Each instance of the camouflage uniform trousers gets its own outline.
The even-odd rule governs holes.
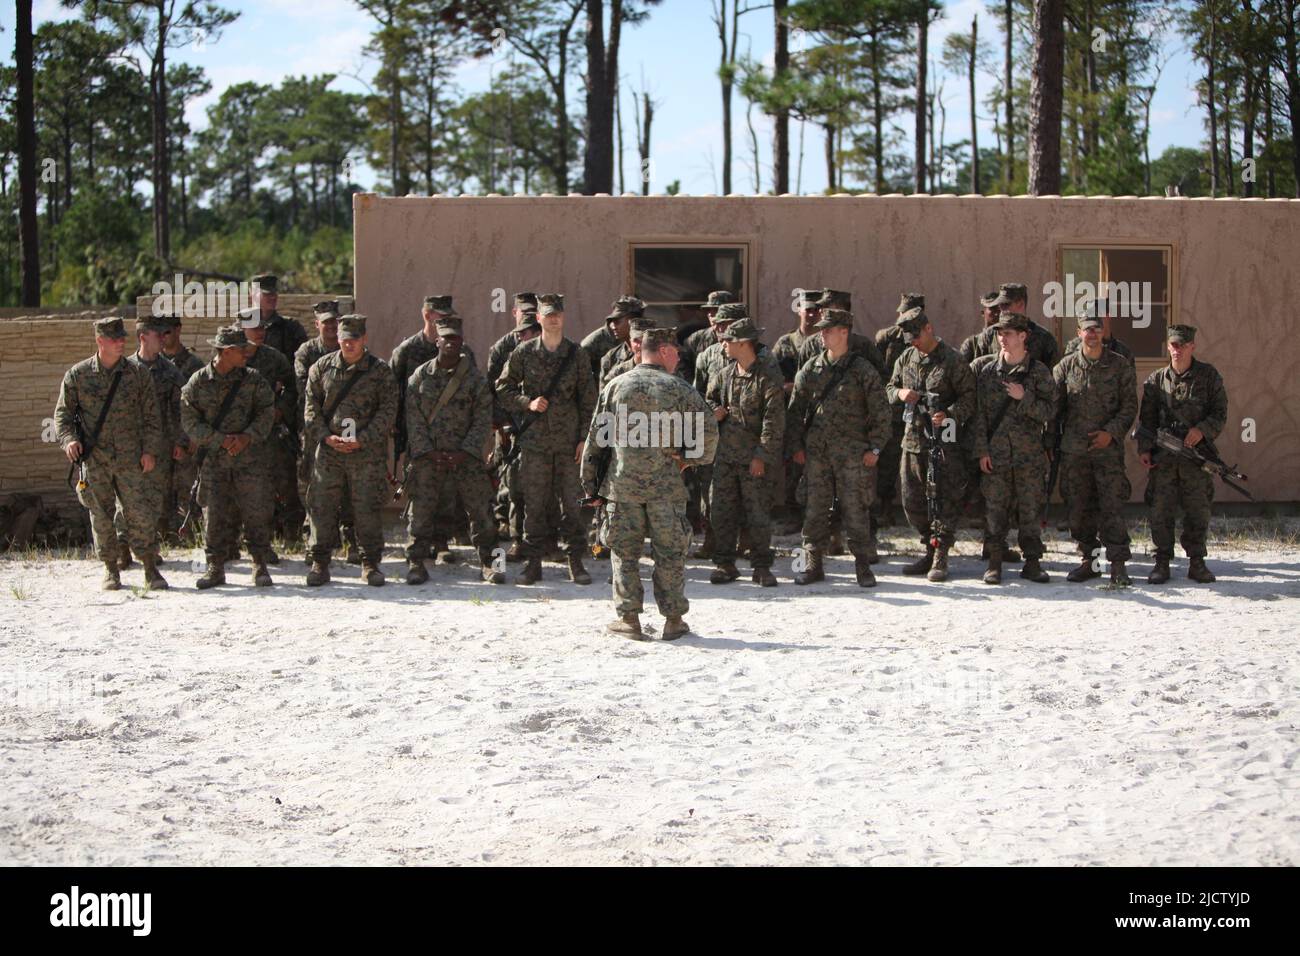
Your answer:
[[[354,548],[356,544],[355,531],[351,500],[345,496],[342,501],[337,519],[341,538],[349,548]],[[300,503],[308,500],[314,458],[304,450],[297,460],[297,490]]]
[[[905,427],[901,420],[893,422],[890,438],[881,450],[881,455],[876,467],[876,485],[875,498],[871,506],[871,525],[874,536],[883,521],[887,519],[894,503],[899,498],[899,471],[902,452],[901,445]]]
[[[926,476],[929,452],[902,451],[899,472],[903,507],[909,523],[920,536],[923,543],[928,546],[934,535],[944,547],[951,547],[955,539],[965,493],[966,465],[956,445],[945,447],[945,459],[940,468],[940,476],[936,499],[938,512],[932,527],[928,513]]]
[[[985,540],[996,543],[1004,542],[1013,521],[1018,529],[1018,545],[1025,559],[1040,559],[1045,552],[1039,527],[1044,503],[1043,484],[1046,472],[1046,460],[1036,457],[1030,463],[1016,464],[994,460],[992,474],[981,474],[980,483],[985,523]]]
[[[771,568],[773,561],[773,553],[770,545],[772,534],[771,506],[772,486],[770,477],[755,478],[750,475],[748,463],[718,463],[711,467],[713,474],[708,497],[709,518],[714,537],[712,557],[715,564],[735,563],[741,529],[746,531],[750,548],[750,565],[755,568]]]
[[[274,489],[274,527],[286,538],[300,538],[305,518],[305,510],[299,496],[297,477],[298,469],[294,446],[296,442],[295,437],[277,425],[273,428],[266,451]]]
[[[693,527],[708,530],[710,522],[710,506],[714,466],[708,465],[690,469],[685,478],[688,493],[687,516]]]
[[[578,465],[572,451],[558,452],[524,449],[519,458],[519,484],[525,504],[523,522],[525,551],[529,557],[542,558],[547,539],[557,538],[561,550],[567,555],[582,556],[586,539],[583,527],[580,500],[582,496]],[[552,520],[552,502],[558,502],[559,522]]]
[[[160,483],[141,471],[138,459],[112,457],[96,449],[85,467],[86,488],[77,490],[77,498],[89,512],[96,555],[104,562],[118,558],[118,540],[113,518],[119,502],[124,512],[124,529],[131,548],[138,557],[156,557],[158,553],[157,540],[157,524],[161,508]]]
[[[377,565],[382,557],[384,544],[382,510],[390,495],[385,462],[382,457],[357,453],[346,455],[322,445],[316,451],[311,484],[308,494],[308,508],[311,532],[308,554],[311,561],[328,561],[340,544],[339,519],[345,501],[351,505],[357,542],[364,560]]]
[[[490,482],[481,462],[471,456],[455,468],[437,469],[429,458],[420,458],[412,464],[406,487],[411,505],[408,526],[411,543],[405,552],[409,560],[423,560],[429,558],[434,541],[444,541],[450,536],[451,528],[443,507],[446,502],[459,500],[468,513],[471,540],[483,562],[488,563],[497,539],[497,531],[489,505],[492,494]]]
[[[234,458],[218,447],[209,451],[204,462],[199,491],[199,503],[203,509],[205,550],[208,561],[224,562],[227,555],[236,549],[242,524],[245,545],[253,558],[264,560],[269,556],[275,503],[270,488],[272,480],[265,449],[252,453],[247,449]]]
[[[832,506],[837,504],[834,514],[843,524],[847,549],[856,556],[865,557],[871,542],[870,509],[876,493],[876,468],[865,467],[860,453],[839,451],[826,454],[808,454],[804,470],[807,500],[802,535],[805,549],[825,553],[833,526]]]
[[[685,505],[672,502],[655,501],[644,503],[606,502],[605,539],[611,553],[613,596],[618,614],[641,613],[643,609],[644,591],[639,572],[639,560],[642,556],[646,537],[651,539],[651,554],[654,565],[652,583],[657,609],[665,616],[683,616],[690,608],[684,592],[686,559],[692,532]]]
[[[147,474],[142,473],[140,477],[147,490],[151,503],[151,507],[155,507],[155,550],[158,546],[162,537],[170,531],[169,517],[164,510],[168,492],[172,482],[174,461],[169,457],[164,459],[160,457],[156,461],[154,469]],[[115,508],[113,522],[120,549],[129,545],[129,536],[126,519],[120,499]]]
[[[1156,466],[1150,473],[1148,491],[1151,507],[1151,528],[1156,557],[1173,558],[1177,515],[1180,508],[1183,513],[1183,528],[1180,543],[1188,558],[1207,556],[1207,537],[1214,491],[1214,482],[1211,476],[1191,462],[1159,453],[1156,460]]]
[[[1078,544],[1081,556],[1092,557],[1098,546],[1098,540],[1105,545],[1107,561],[1127,561],[1131,556],[1130,541],[1122,510],[1131,493],[1131,486],[1126,474],[1122,449],[1113,445],[1109,449],[1064,455],[1060,471],[1062,496],[1066,501],[1071,535]]]

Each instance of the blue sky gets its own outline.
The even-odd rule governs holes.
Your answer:
[[[721,190],[721,102],[716,72],[720,46],[711,20],[709,0],[663,0],[644,25],[624,32],[621,55],[624,96],[625,165],[627,188],[636,190],[639,177],[630,95],[646,86],[657,103],[652,141],[652,191],[659,192],[672,180],[680,180],[683,193],[713,193]],[[340,75],[334,87],[364,93],[376,63],[362,54],[372,28],[367,16],[350,0],[261,0],[255,3],[228,0],[223,4],[241,15],[217,40],[173,53],[174,57],[203,67],[214,86],[211,95],[189,106],[189,120],[196,129],[206,125],[206,109],[226,86],[243,81],[277,83],[286,76],[330,72],[358,75],[360,80]],[[1168,145],[1194,146],[1204,138],[1193,86],[1199,73],[1179,36],[1168,37],[1165,50],[1172,56],[1161,77],[1152,108],[1151,155],[1154,159]],[[983,0],[963,0],[947,3],[945,16],[932,31],[929,48],[936,62],[946,33],[968,31],[973,14],[980,13],[980,33],[996,52],[1002,43],[996,20],[983,9]],[[733,93],[733,191],[752,192],[752,153],[745,120],[746,100]],[[742,16],[740,48],[770,64],[772,49],[771,7]],[[946,142],[969,137],[964,78],[952,76],[945,82]],[[819,193],[826,183],[820,131],[810,123],[805,132],[802,192]],[[466,63],[457,72],[457,82],[464,93],[485,89],[492,70],[504,65],[505,51],[494,58]],[[755,109],[763,189],[771,188],[770,123]],[[72,15],[55,0],[36,0],[33,13],[37,23]],[[13,8],[6,4],[0,10],[5,58],[12,62]],[[801,124],[792,123],[792,190],[794,186]],[[980,142],[993,146],[992,117],[981,116]],[[981,100],[994,83],[990,76],[977,78],[977,95]],[[374,173],[362,166],[357,179],[368,188],[374,183]],[[580,80],[575,80],[571,101],[581,107]],[[910,138],[911,117],[901,117]]]

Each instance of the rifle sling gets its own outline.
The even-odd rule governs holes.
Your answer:
[[[826,386],[806,411],[804,420],[805,432],[809,429],[817,412],[828,396],[837,386],[849,369],[860,356],[854,352],[850,352],[844,365],[835,368]]]
[[[237,378],[232,386],[223,399],[210,426],[213,432],[217,432],[233,405],[234,400],[248,376],[247,371],[245,374]],[[196,468],[201,468],[210,446],[206,445],[198,450],[196,457]]]
[[[119,364],[92,431],[86,438],[82,448],[81,460],[87,460],[98,439],[103,427],[122,378],[124,365]],[[118,363],[125,363],[127,359],[121,358]]]
[[[371,364],[357,372],[353,377],[344,382],[334,399],[324,411],[323,416],[324,426],[328,432],[330,423],[334,415],[353,387],[376,363],[372,362]]]
[[[563,357],[560,364],[543,393],[540,397],[545,398],[549,404],[552,399],[562,377],[578,351],[578,347],[570,342],[570,349]],[[517,445],[518,439],[527,431],[530,426],[540,418],[540,414],[535,414],[517,429],[514,436]]]
[[[455,371],[442,391],[431,413],[425,417],[426,426],[432,425],[434,420],[450,401],[467,375],[469,368],[469,363],[462,357]]]

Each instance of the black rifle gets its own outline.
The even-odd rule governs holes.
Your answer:
[[[540,397],[546,399],[548,403],[551,401],[563,375],[579,350],[577,345],[570,343],[570,349],[563,357],[545,390]],[[507,467],[521,454],[522,447],[520,440],[530,427],[545,413],[534,413],[515,429],[511,447],[502,460]]]
[[[69,488],[73,488],[72,477],[76,469],[80,469],[76,490],[80,491],[86,487],[85,466],[98,439],[104,425],[123,374],[123,366],[119,364],[92,431],[87,436],[84,432],[84,424],[79,403],[73,414],[73,423],[77,436],[77,440],[81,445],[81,451],[77,458],[70,466],[66,480]]]
[[[1135,440],[1153,442],[1157,449],[1176,455],[1190,461],[1206,472],[1220,479],[1231,488],[1251,500],[1255,500],[1249,490],[1237,482],[1248,480],[1247,476],[1238,471],[1236,466],[1226,466],[1212,441],[1206,436],[1195,446],[1188,446],[1183,443],[1189,429],[1184,423],[1176,423],[1166,427],[1159,428],[1154,432],[1140,424],[1131,433]]]
[[[1051,496],[1056,485],[1060,470],[1062,455],[1061,450],[1065,416],[1063,410],[1050,426],[1053,431],[1050,449],[1050,462],[1044,480],[1043,510],[1040,520],[1040,527],[1045,529],[1047,527]]]
[[[939,490],[946,461],[945,443],[934,426],[931,416],[937,411],[945,411],[941,406],[941,398],[937,393],[923,392],[920,399],[914,403],[905,404],[903,419],[906,424],[912,424],[919,413],[927,454],[926,487],[927,520],[931,533],[930,546],[936,549],[939,545],[939,527],[940,521]]]
[[[196,474],[190,492],[185,514],[178,533],[184,533],[190,524],[196,511],[202,475],[202,469],[211,445],[206,443],[197,450],[195,461]],[[237,378],[220,405],[210,427],[216,433],[233,404],[235,398],[248,376],[247,372]]]

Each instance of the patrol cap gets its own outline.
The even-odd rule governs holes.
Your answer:
[[[240,310],[237,314],[239,320],[238,325],[244,329],[256,329],[262,327],[263,323],[261,311],[259,307],[254,306]]]
[[[324,321],[331,318],[336,319],[340,316],[340,308],[337,300],[324,300],[313,305],[313,312],[317,319]]]
[[[643,333],[656,327],[656,323],[654,319],[643,315],[630,318],[630,337],[639,341]]]
[[[900,297],[900,301],[896,311],[900,315],[905,312],[918,308],[924,308],[925,302],[924,294],[912,292],[903,292]]]
[[[1029,328],[1029,324],[1027,316],[1018,313],[1002,312],[994,328],[1001,330],[1004,329],[1023,331],[1027,332]]]
[[[706,301],[702,308],[707,309],[714,309],[726,304],[737,302],[737,297],[729,291],[725,290],[716,290],[708,293]]]
[[[118,317],[110,317],[97,320],[94,324],[96,337],[120,339],[126,339],[126,333],[123,321]]]
[[[923,309],[918,307],[899,314],[894,324],[910,336],[916,336],[929,321]]]
[[[168,332],[171,326],[168,316],[161,316],[145,315],[147,316],[137,317],[134,324],[134,329],[137,334],[150,331],[162,333]]]
[[[817,302],[820,298],[822,293],[822,289],[800,289],[797,303],[797,307],[801,309],[807,310],[818,309]]]
[[[423,301],[422,308],[445,316],[458,316],[453,307],[453,297],[449,295],[431,295],[425,297]]]
[[[445,317],[438,320],[435,325],[435,330],[439,336],[452,335],[463,337],[463,326],[461,322]]]
[[[366,329],[367,317],[362,314],[349,314],[341,317],[339,321],[339,339],[357,339],[366,335]]]
[[[178,313],[174,311],[160,317],[165,322],[169,329],[178,328],[182,327],[182,316]]]
[[[239,325],[230,325],[218,329],[214,338],[207,340],[210,345],[219,350],[244,347],[250,344],[244,331]]]
[[[718,339],[725,341],[758,341],[765,330],[758,327],[752,318],[745,317],[736,320],[726,329],[718,333]]]
[[[731,302],[721,305],[718,309],[710,321],[715,324],[725,322],[733,322],[748,317],[746,306],[742,303]]]
[[[536,312],[537,308],[537,293],[529,291],[516,292],[513,297],[513,309],[524,311]]]
[[[641,335],[642,348],[643,352],[647,350],[655,351],[666,345],[677,346],[676,331],[671,328],[656,328],[645,329]]]
[[[1087,311],[1080,313],[1077,319],[1077,325],[1078,329],[1083,330],[1090,328],[1102,329],[1104,327],[1101,319],[1095,315],[1091,314]]]
[[[260,291],[274,294],[278,294],[278,276],[270,273],[264,273],[253,276],[251,280],[252,284],[256,285]]]
[[[1000,285],[998,295],[991,305],[1003,306],[1016,302],[1027,301],[1027,288],[1023,283],[1009,282]]]
[[[606,318],[606,322],[617,320],[625,317],[644,315],[645,304],[641,299],[631,296],[620,296],[613,304],[611,313]]]
[[[823,310],[820,320],[812,327],[819,330],[836,327],[853,328],[853,314],[847,310],[836,308],[828,308]]]
[[[515,326],[515,331],[534,330],[540,330],[541,327],[536,317],[536,306],[529,304],[522,312]]]
[[[1196,327],[1183,324],[1176,324],[1168,328],[1166,337],[1169,342],[1192,343],[1195,341]]]
[[[833,309],[845,311],[851,311],[851,294],[847,292],[824,288],[815,306],[820,309]]]
[[[547,293],[538,297],[538,309],[539,315],[556,314],[563,314],[565,310],[564,299],[563,294],[551,293]]]
[[[980,305],[984,308],[991,308],[996,307],[1000,294],[999,290],[995,290],[987,293],[980,298]]]

